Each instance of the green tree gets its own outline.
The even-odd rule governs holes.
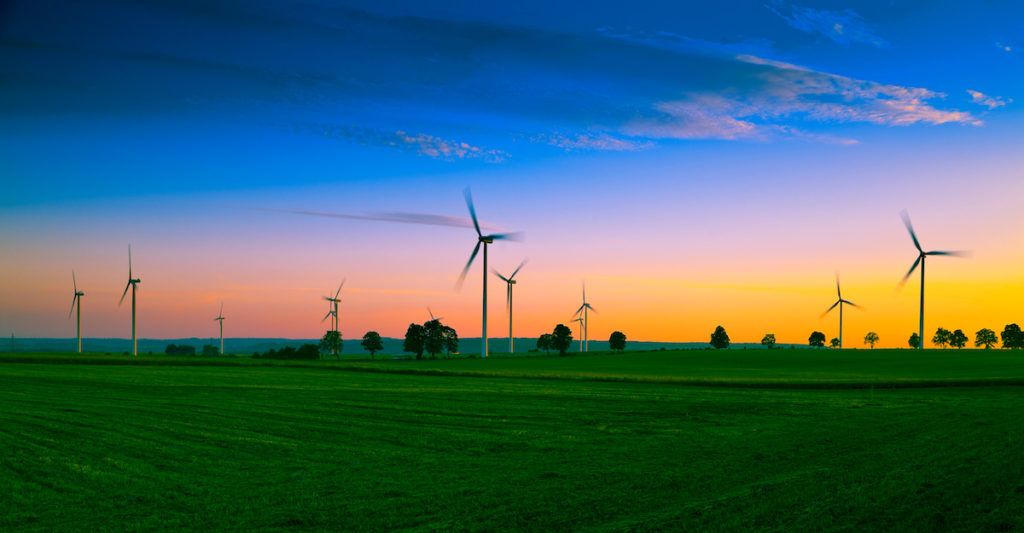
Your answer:
[[[761,341],[762,345],[769,349],[773,349],[776,344],[776,337],[774,333],[768,333],[764,335]]]
[[[951,337],[951,333],[949,330],[939,327],[941,328],[937,328],[936,332],[932,339],[932,343],[939,346],[944,349],[950,343]]]
[[[441,352],[444,348],[443,326],[437,318],[424,323],[423,327],[424,333],[423,349],[429,354],[431,359],[436,358],[436,355]]]
[[[370,331],[363,335],[361,343],[364,350],[371,352],[371,359],[374,359],[375,353],[384,349],[382,339],[379,333],[375,331]]]
[[[205,344],[202,349],[202,356],[207,357],[215,357],[220,355],[219,349],[217,347],[210,344]]]
[[[730,339],[724,327],[720,325],[718,325],[712,334],[710,340],[710,344],[716,349],[725,349],[729,347],[730,343]]]
[[[442,335],[443,345],[447,356],[459,352],[459,338],[455,329],[448,326],[443,326],[442,331]]]
[[[966,345],[969,340],[966,334],[960,329],[955,329],[952,333],[949,341],[950,345],[956,348],[961,349]]]
[[[552,348],[552,344],[553,339],[551,333],[544,333],[539,336],[536,346],[537,350],[543,350],[547,353],[550,353],[550,349]]]
[[[417,354],[416,359],[421,359],[424,351],[424,339],[425,335],[424,326],[413,323],[408,326],[403,343],[403,351]]]
[[[825,346],[826,338],[824,332],[814,331],[809,337],[808,341],[810,346],[819,348]]]
[[[611,350],[623,351],[626,345],[626,335],[620,331],[614,331],[610,336],[609,341],[609,345]]]
[[[830,347],[835,349],[840,347],[840,340],[837,338],[832,338],[829,342]]]
[[[920,347],[921,341],[919,334],[915,332],[911,334],[908,340],[908,344],[911,348],[916,349]]]
[[[999,342],[996,334],[993,330],[986,328],[982,328],[976,332],[976,335],[974,345],[977,347],[983,347],[986,349],[990,349]]]
[[[1018,324],[1014,323],[1005,326],[1001,334],[1003,348],[1012,349],[1017,349],[1024,348],[1024,334]]]
[[[573,339],[571,329],[563,324],[558,324],[554,329],[551,335],[551,342],[550,347],[558,351],[560,355],[565,355],[570,346]]]
[[[879,335],[875,332],[871,331],[866,334],[864,339],[864,343],[869,345],[872,350],[877,342],[879,342]]]
[[[319,344],[319,348],[322,353],[333,354],[340,360],[340,353],[342,349],[342,338],[339,332],[332,330],[328,330],[321,339]]]

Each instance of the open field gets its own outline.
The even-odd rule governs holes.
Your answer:
[[[820,353],[817,365],[801,360],[806,352],[782,353],[771,375],[740,351],[596,355],[586,357],[371,363],[302,363],[286,366],[261,361],[148,358],[137,363],[92,357],[0,357],[0,517],[0,529],[284,528],[357,529],[634,529],[903,530],[914,529],[1007,530],[1024,528],[1024,386],[875,389],[824,388],[820,390],[684,386],[654,381],[601,382],[602,376],[703,376],[745,385],[752,381],[838,382],[957,378],[973,367],[972,379],[1021,377],[1020,352],[860,352]],[[505,376],[417,375],[389,373],[433,370],[506,372]],[[515,377],[508,372],[545,374],[546,380]]]

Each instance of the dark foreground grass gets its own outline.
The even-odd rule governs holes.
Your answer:
[[[882,390],[760,390],[550,379],[476,378],[327,371],[318,367],[30,364],[0,363],[0,529],[266,529],[295,527],[315,529],[607,529],[918,530],[922,529],[1005,530],[1024,528],[1024,388],[1013,387]]]

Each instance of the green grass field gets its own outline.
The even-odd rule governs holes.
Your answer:
[[[1010,530],[1024,528],[1024,357],[1020,352],[887,351],[813,352],[811,351],[660,352],[556,358],[276,364],[239,359],[184,360],[155,356],[137,361],[89,356],[0,356],[0,530],[298,528],[344,530],[415,529],[758,530]]]

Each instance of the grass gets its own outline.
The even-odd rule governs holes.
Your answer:
[[[144,358],[137,362],[89,356],[0,357],[0,530],[133,529],[519,529],[658,530],[667,529],[852,530],[1007,530],[1024,528],[1024,388],[1013,386],[817,390],[682,386],[671,379],[696,375],[726,383],[860,383],[931,380],[1020,377],[1022,353],[870,351],[814,353],[768,353],[661,352],[555,358],[282,365],[265,361]],[[475,375],[411,375],[395,371],[463,372]],[[638,379],[603,382],[603,376]]]

